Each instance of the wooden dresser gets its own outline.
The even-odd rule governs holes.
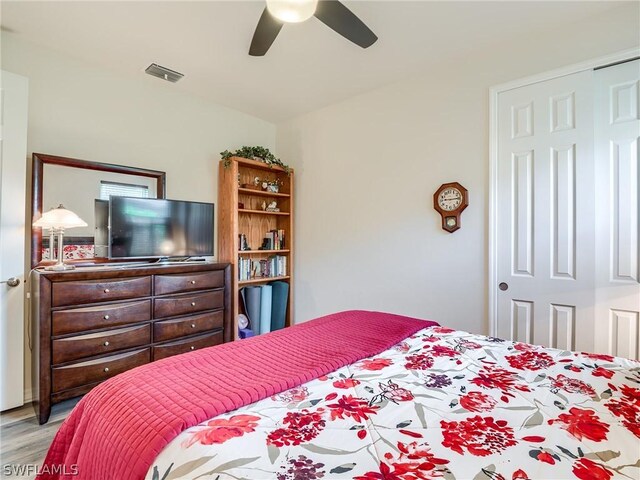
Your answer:
[[[34,271],[32,283],[32,378],[34,405],[40,424],[48,422],[52,405],[69,398],[84,394],[102,381],[127,370],[156,360],[233,340],[231,325],[231,270],[229,264],[201,264],[153,265],[138,267],[92,267],[63,272]]]

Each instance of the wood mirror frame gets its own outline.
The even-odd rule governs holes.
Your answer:
[[[31,267],[35,268],[42,260],[42,229],[30,226],[42,216],[43,200],[44,165],[55,165],[83,169],[155,178],[156,182],[156,198],[162,199],[166,198],[166,173],[161,171],[111,164],[83,160],[38,153],[33,153],[32,158],[31,193],[31,221],[29,225],[31,229]]]

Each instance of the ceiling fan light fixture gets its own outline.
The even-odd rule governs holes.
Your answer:
[[[267,8],[270,14],[276,18],[287,23],[299,23],[307,20],[313,16],[316,11],[318,0],[266,0]]]

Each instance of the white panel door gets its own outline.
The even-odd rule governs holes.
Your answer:
[[[0,308],[0,411],[23,405],[24,394],[24,296],[25,260],[24,256],[25,234],[25,201],[27,138],[27,113],[28,84],[26,78],[3,71],[0,75],[0,244]],[[17,278],[19,285],[13,284]]]
[[[596,266],[596,350],[623,357],[640,359],[640,301],[638,228],[639,204],[638,187],[640,171],[638,167],[638,156],[640,129],[639,94],[640,83],[640,60],[595,71],[595,124],[596,198],[597,249]]]
[[[587,71],[499,93],[498,101],[497,261],[498,300],[497,315],[497,335],[508,339],[565,349],[593,351],[594,305],[594,197],[592,71]]]

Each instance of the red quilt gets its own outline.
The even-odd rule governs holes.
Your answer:
[[[210,348],[170,358],[140,367],[119,375],[95,388],[81,400],[62,425],[49,450],[39,479],[65,478],[84,479],[143,479],[155,459],[167,444],[184,430],[213,417],[258,401],[302,384],[360,360],[380,353],[420,330],[437,323],[388,314],[362,311],[350,311],[328,316],[267,335]]]

